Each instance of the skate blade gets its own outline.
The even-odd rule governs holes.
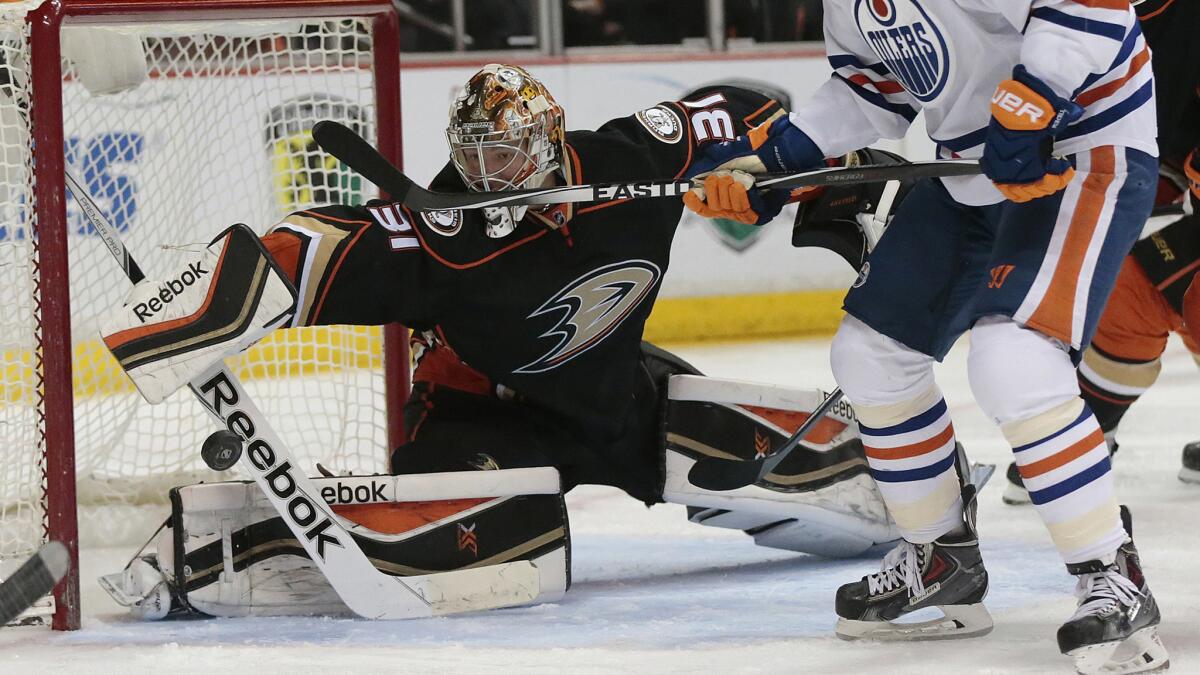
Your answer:
[[[1179,470],[1178,479],[1183,482],[1191,484],[1200,484],[1200,471],[1184,467]]]
[[[902,623],[883,621],[864,621],[839,618],[835,631],[839,638],[849,640],[905,641],[959,639],[982,636],[992,631],[994,625],[990,614],[982,603],[977,604],[936,606],[945,616],[920,622]]]
[[[1156,632],[1156,626],[1149,626],[1134,633],[1124,640],[1096,644],[1073,650],[1068,654],[1074,658],[1077,672],[1083,675],[1109,675],[1127,673],[1157,672],[1169,668],[1168,654]]]
[[[1032,503],[1028,493],[1024,487],[1018,486],[1011,483],[1007,483],[1002,494],[1002,501],[1007,504],[1014,505],[1024,505]],[[1200,481],[1200,477],[1198,477],[1197,481]]]

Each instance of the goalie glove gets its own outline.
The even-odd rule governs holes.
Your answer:
[[[244,350],[291,318],[297,294],[290,280],[270,256],[258,237],[244,225],[234,225],[217,237],[198,260],[190,261],[160,281],[146,280],[136,285],[122,306],[109,313],[100,330],[102,340],[146,400],[154,405],[223,359]]]

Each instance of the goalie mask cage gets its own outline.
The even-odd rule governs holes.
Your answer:
[[[376,196],[371,186],[315,148],[308,130],[320,119],[333,119],[358,129],[395,162],[400,156],[398,19],[390,2],[374,0],[63,0],[0,3],[0,289],[0,547],[0,579],[49,539],[62,540],[72,553],[72,571],[45,605],[56,629],[77,629],[80,620],[78,554],[81,533],[86,544],[139,544],[166,514],[165,490],[177,484],[242,476],[209,472],[199,460],[200,442],[216,428],[186,389],[156,407],[144,402],[98,341],[98,317],[123,300],[131,285],[64,189],[63,168],[74,173],[110,218],[150,279],[160,278],[230,224],[243,221],[260,233],[287,213],[328,202],[357,203]],[[317,460],[338,471],[382,472],[388,453],[402,433],[399,412],[408,388],[407,353],[403,328],[338,327],[281,330],[230,363],[309,473]]]

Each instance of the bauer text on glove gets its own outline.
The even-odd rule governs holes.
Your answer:
[[[990,122],[987,128],[984,150],[980,162],[983,173],[988,176],[1007,199],[1016,202],[1024,202],[1056,193],[1069,183],[1075,170],[1067,160],[1052,154],[1054,138],[1070,124],[1082,116],[1084,109],[1077,104],[1056,94],[1051,88],[1020,65],[1014,67],[1013,78],[1000,83],[992,97]]]

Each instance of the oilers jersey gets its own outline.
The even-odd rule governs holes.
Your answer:
[[[1149,51],[1129,0],[825,0],[824,13],[826,50],[834,74],[808,103],[792,114],[792,121],[829,156],[837,156],[884,138],[900,138],[923,110],[927,129],[942,158],[980,158],[990,115],[990,100],[997,86],[1019,62],[1059,93],[1085,107],[1085,114],[1056,138],[1055,154],[1068,155],[1104,145],[1126,146],[1157,156],[1154,87]],[[971,205],[992,204],[1004,199],[985,176],[942,179],[956,201]]]

